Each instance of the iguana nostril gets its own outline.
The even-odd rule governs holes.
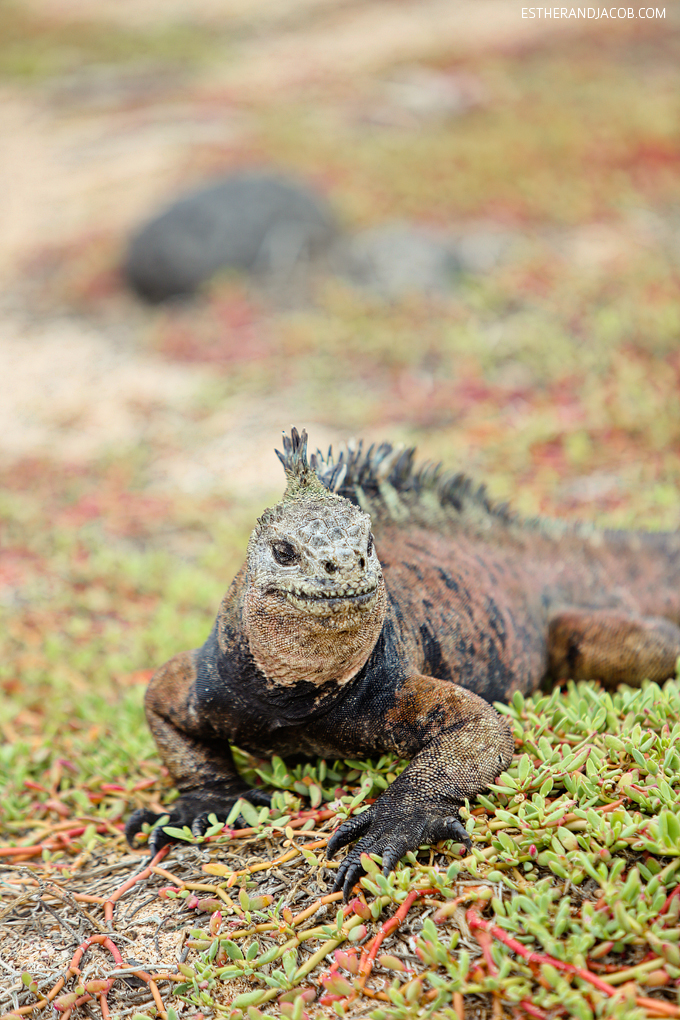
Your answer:
[[[365,567],[365,561],[364,557],[360,557],[359,560],[359,564],[361,569],[363,570]]]
[[[338,570],[338,566],[332,561],[326,561],[326,563],[324,564],[326,572],[329,574],[333,574]]]

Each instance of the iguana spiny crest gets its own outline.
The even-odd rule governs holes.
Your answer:
[[[264,512],[250,538],[247,557],[244,620],[252,652],[259,667],[272,683],[291,684],[303,679],[319,685],[328,681],[346,682],[361,668],[374,648],[385,618],[386,598],[382,572],[373,541],[370,517],[347,499],[327,490],[307,460],[307,434],[292,428],[290,440],[284,434],[284,454],[278,453],[286,471],[287,485],[282,502]]]

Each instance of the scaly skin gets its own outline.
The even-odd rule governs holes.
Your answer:
[[[448,838],[470,843],[458,816],[459,804],[483,791],[511,761],[514,744],[509,726],[489,703],[536,690],[546,679],[595,678],[608,685],[665,679],[673,674],[680,647],[680,536],[609,532],[545,521],[522,522],[502,507],[495,507],[464,477],[442,475],[437,468],[412,469],[413,450],[402,453],[385,444],[378,449],[347,451],[336,462],[319,454],[307,461],[306,434],[293,430],[281,456],[289,483],[282,502],[262,515],[250,539],[246,562],[227,592],[205,646],[173,657],[152,679],[146,695],[147,717],[162,757],[181,794],[170,813],[170,824],[204,832],[211,812],[224,819],[238,797],[266,804],[264,791],[249,790],[234,768],[230,743],[258,755],[356,757],[392,752],[411,760],[407,768],[367,811],[344,822],[329,841],[328,855],[358,839],[339,868],[336,886],[348,896],[361,871],[360,853],[381,853],[386,874],[409,849]],[[141,811],[132,815],[125,830],[129,839],[160,815]],[[149,838],[152,854],[171,838],[158,827]]]

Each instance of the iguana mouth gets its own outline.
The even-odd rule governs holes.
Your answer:
[[[298,608],[303,608],[310,612],[314,613],[331,611],[338,612],[346,608],[359,608],[371,602],[377,593],[378,585],[374,583],[370,585],[341,586],[313,591],[306,590],[285,590],[281,592],[286,598],[290,602]]]
[[[289,593],[298,598],[319,599],[332,599],[352,597],[359,597],[370,594],[376,591],[377,585],[374,583],[370,585],[356,586],[339,586],[333,589],[313,591],[294,590]]]

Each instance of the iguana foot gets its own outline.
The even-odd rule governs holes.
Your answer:
[[[427,805],[410,811],[395,800],[384,795],[364,812],[345,821],[335,832],[327,845],[327,857],[331,859],[339,848],[361,837],[340,865],[334,887],[334,892],[342,889],[345,901],[349,899],[353,886],[364,872],[361,860],[362,853],[382,855],[384,876],[393,870],[400,859],[409,851],[415,851],[422,844],[431,844],[446,839],[459,839],[468,850],[471,846],[470,837],[461,822],[457,808],[449,806],[445,815],[434,805]]]
[[[210,825],[209,816],[214,813],[219,819],[226,819],[234,804],[240,797],[258,805],[270,805],[271,795],[261,790],[244,787],[243,791],[236,792],[226,792],[207,787],[185,793],[179,798],[168,812],[160,814],[147,809],[139,809],[132,814],[125,827],[126,838],[131,847],[137,834],[141,832],[144,823],[152,825],[168,814],[168,821],[162,826],[158,826],[150,832],[147,847],[152,857],[165,845],[176,842],[175,838],[164,831],[167,826],[179,828],[189,826],[194,837],[203,835]]]

